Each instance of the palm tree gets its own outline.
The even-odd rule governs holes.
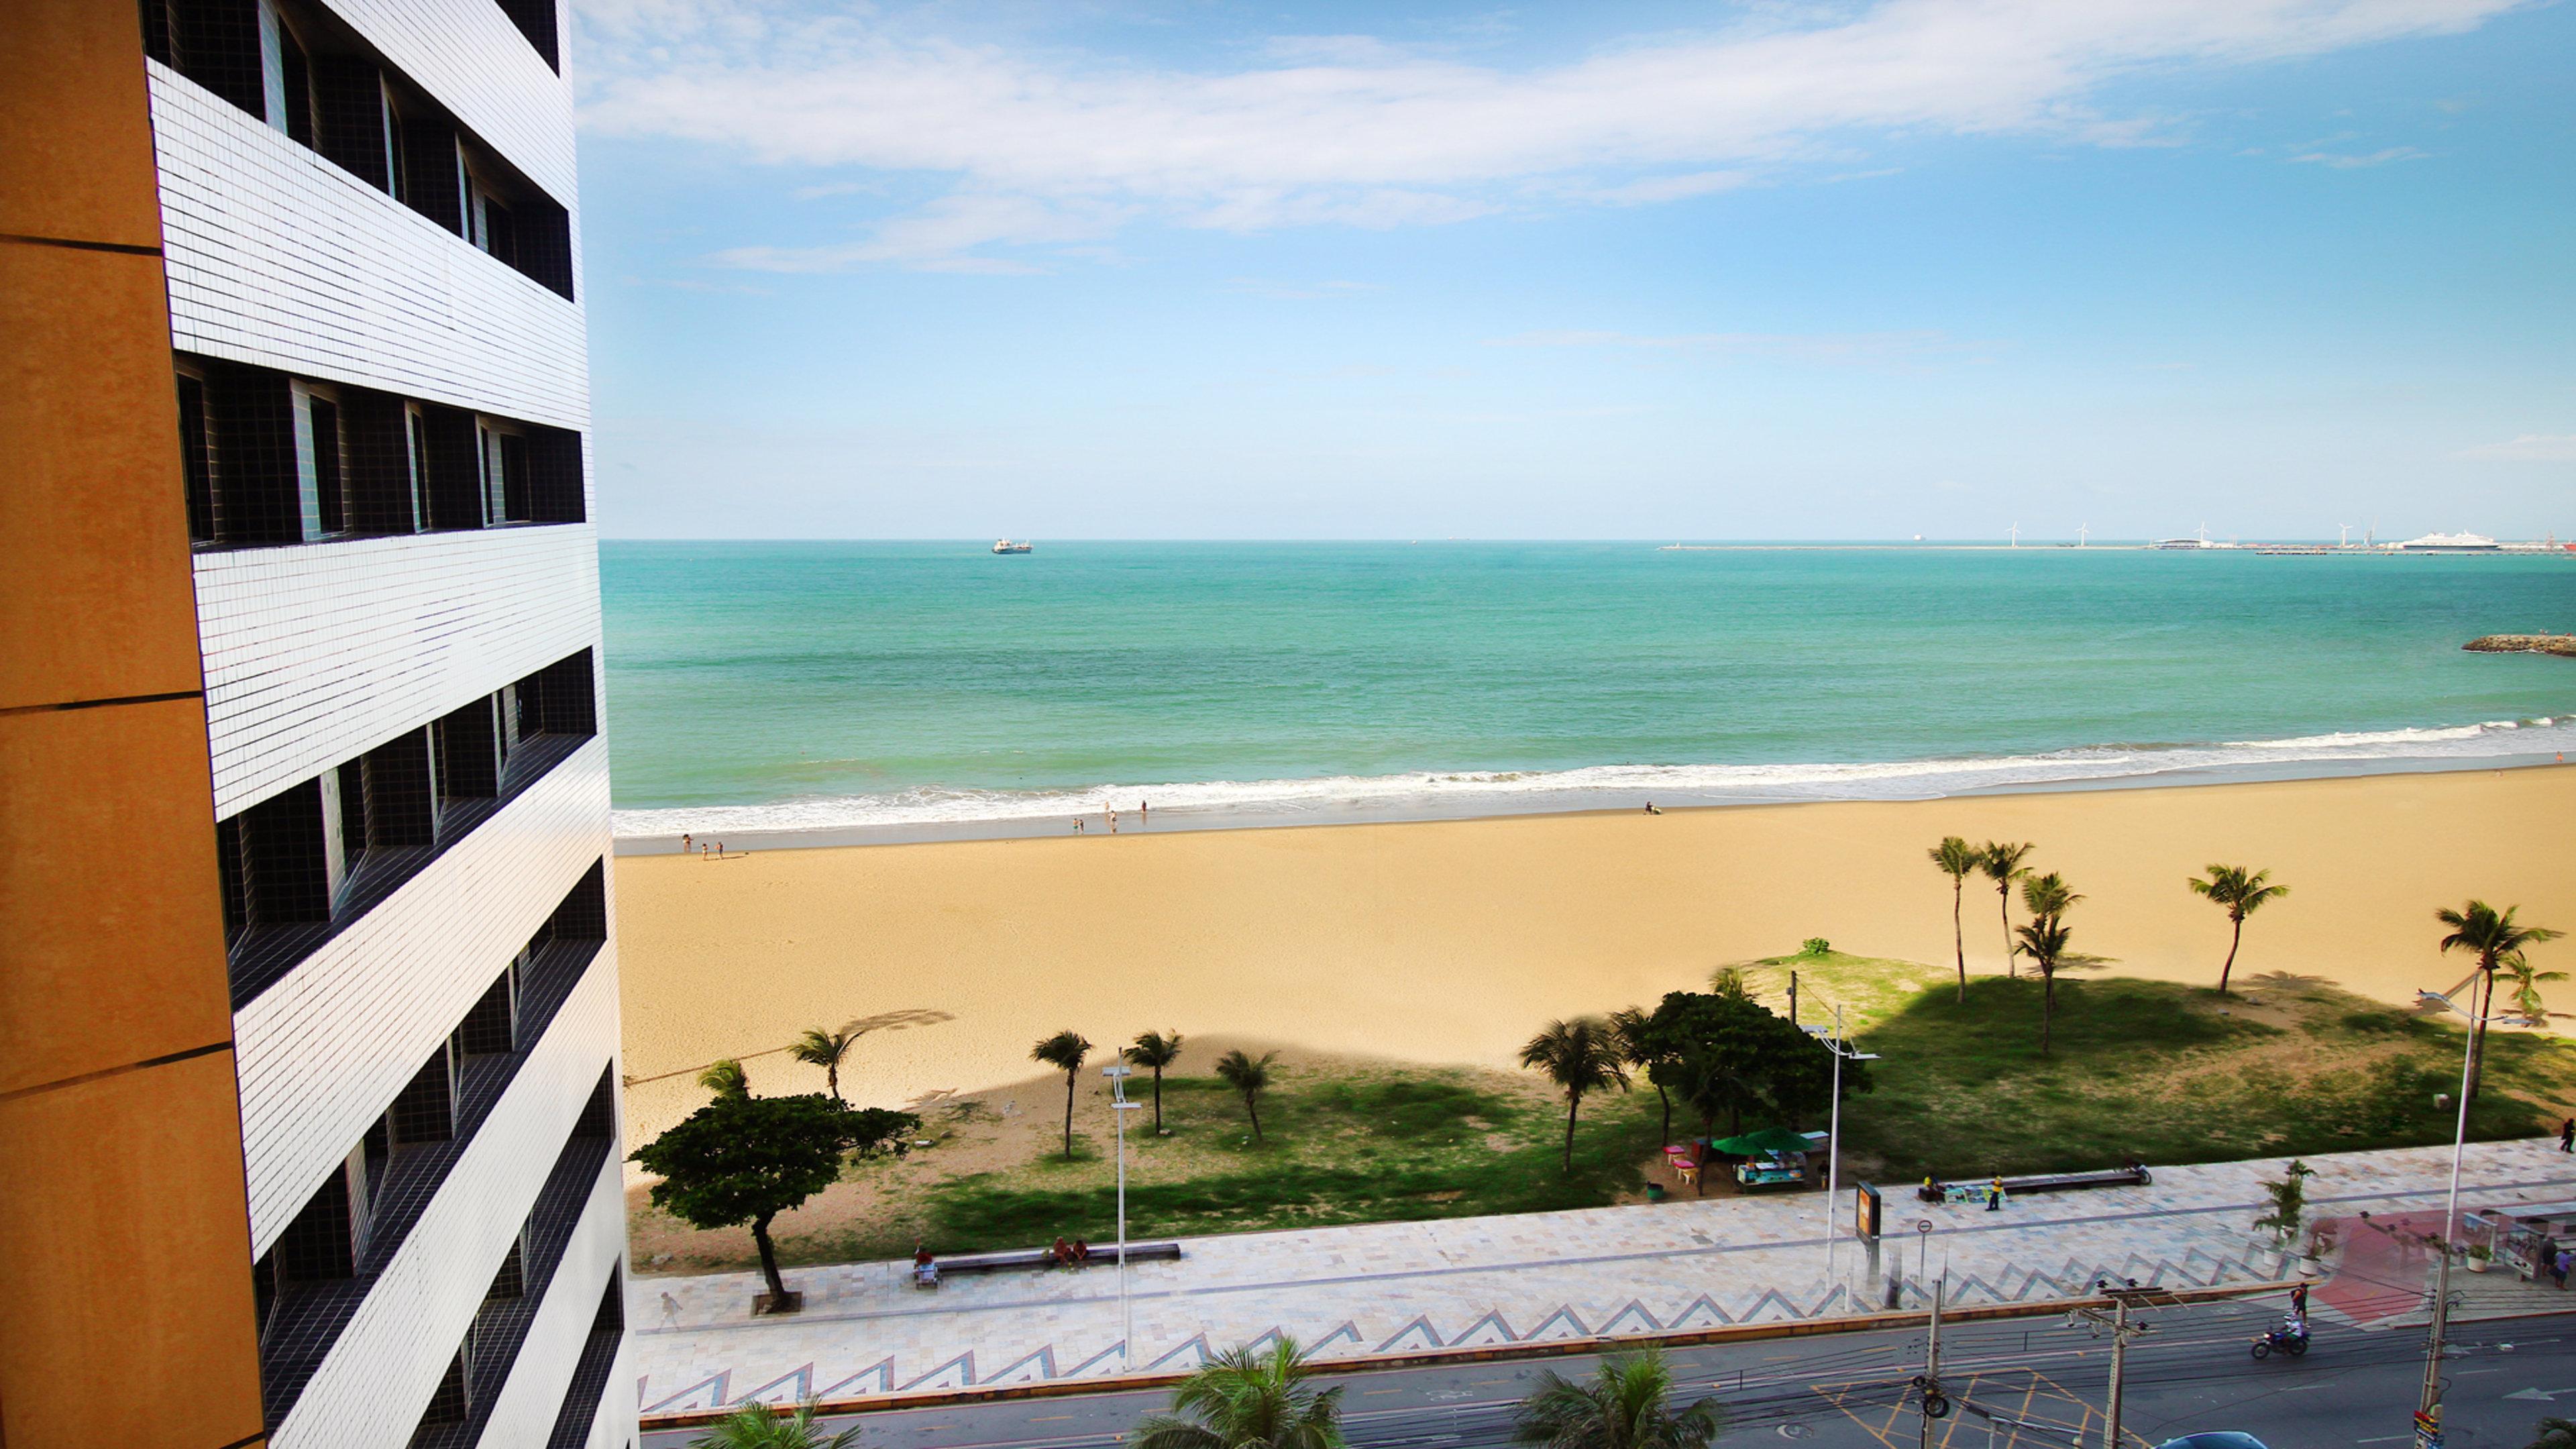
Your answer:
[[[697,1079],[699,1085],[713,1093],[719,1100],[746,1098],[750,1095],[747,1075],[739,1060],[729,1058],[716,1061],[701,1071]]]
[[[2536,1437],[2526,1449],[2576,1449],[2576,1421],[2558,1417],[2544,1417],[2535,1424]]]
[[[1954,881],[1954,947],[1957,959],[1959,1001],[1966,1001],[1966,979],[1962,917],[1964,884],[1966,876],[1980,867],[1980,853],[1960,836],[1948,836],[1928,851],[1930,860]]]
[[[2032,843],[2011,844],[1989,841],[1977,849],[1977,867],[1994,883],[1999,895],[1999,910],[2006,938],[2008,975],[2017,975],[2015,936],[2009,915],[2010,890],[2013,882],[2029,874],[2022,862],[2035,847]]]
[[[1154,1123],[1157,1134],[1161,1133],[1163,1125],[1161,1091],[1164,1069],[1177,1062],[1184,1040],[1181,1033],[1174,1030],[1167,1033],[1148,1031],[1139,1034],[1132,1045],[1124,1049],[1123,1055],[1130,1064],[1150,1068],[1153,1073],[1154,1089]]]
[[[2015,930],[2020,942],[2016,950],[2031,957],[2044,980],[2042,1054],[2050,1054],[2053,1028],[2054,978],[2059,970],[2071,965],[2092,964],[2096,958],[2075,956],[2067,949],[2072,934],[2062,919],[2065,912],[2085,897],[2071,890],[2057,872],[2024,879],[2022,897],[2033,920]]]
[[[1281,1335],[1265,1355],[1245,1345],[1225,1351],[1187,1377],[1174,1391],[1170,1413],[1149,1414],[1136,1425],[1133,1449],[1345,1449],[1339,1417],[1342,1387],[1317,1390],[1303,1382],[1311,1372],[1295,1339]]]
[[[2514,985],[2512,997],[2516,1008],[2532,1026],[2543,1025],[2549,1017],[2538,983],[2567,980],[2567,973],[2556,971],[2535,971],[2524,953],[2517,952],[2500,960],[2500,974]]]
[[[1618,1038],[1609,1023],[1593,1016],[1551,1022],[1526,1044],[1519,1055],[1522,1066],[1542,1070],[1566,1095],[1568,1109],[1563,1172],[1570,1177],[1579,1101],[1587,1091],[1627,1088],[1628,1080]]]
[[[824,1068],[826,1073],[828,1093],[837,1101],[843,1101],[838,1086],[838,1071],[848,1051],[854,1044],[861,1033],[848,1027],[830,1032],[818,1027],[809,1029],[789,1050],[789,1054],[797,1060]]]
[[[1607,1021],[1622,1062],[1644,1074],[1658,1094],[1661,1111],[1662,1146],[1670,1146],[1671,1099],[1665,1084],[1654,1079],[1653,1068],[1665,1058],[1650,1036],[1650,1014],[1641,1008],[1631,1007],[1612,1012]]]
[[[1215,1074],[1235,1089],[1244,1100],[1256,1143],[1263,1137],[1257,1110],[1257,1098],[1270,1084],[1270,1069],[1278,1054],[1275,1050],[1255,1059],[1239,1048],[1226,1053],[1215,1065]]]
[[[2464,1096],[2473,1100],[2481,1086],[2486,1018],[2491,1010],[2496,970],[2503,959],[2523,953],[2528,946],[2559,938],[2564,933],[2547,927],[2517,925],[2514,918],[2519,906],[2509,906],[2500,913],[2483,901],[2472,899],[2461,912],[2444,908],[2436,912],[2437,921],[2454,929],[2439,942],[2441,951],[2466,950],[2476,954],[2481,1000],[2472,1016],[2469,1064]]]
[[[1677,1412],[1669,1404],[1675,1381],[1660,1352],[1651,1348],[1631,1354],[1614,1354],[1603,1360],[1589,1382],[1573,1382],[1551,1371],[1542,1374],[1539,1386],[1519,1405],[1514,1432],[1515,1442],[1552,1449],[1702,1449],[1722,1431],[1722,1411],[1712,1398],[1700,1398]]]
[[[1074,1030],[1066,1029],[1040,1041],[1032,1048],[1031,1059],[1065,1071],[1067,1090],[1064,1126],[1064,1155],[1069,1160],[1074,1156],[1071,1129],[1077,1076],[1093,1044]]]
[[[689,1449],[850,1449],[858,1443],[862,1430],[855,1424],[827,1437],[814,1423],[816,1404],[811,1401],[801,1404],[791,1416],[781,1417],[765,1406],[746,1405],[692,1441]]]
[[[2212,863],[2206,867],[2208,879],[2188,878],[2187,888],[2226,909],[2232,926],[2231,945],[2222,969],[2219,994],[2228,995],[2228,983],[2241,940],[2243,920],[2267,901],[2290,893],[2288,886],[2268,883],[2269,870],[2250,871],[2244,867]]]

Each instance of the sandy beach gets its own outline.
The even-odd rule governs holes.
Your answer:
[[[630,1141],[650,1136],[704,1099],[686,1071],[722,1055],[743,1055],[757,1091],[822,1090],[822,1072],[771,1053],[807,1027],[889,1015],[910,1020],[867,1035],[842,1073],[852,1100],[888,1105],[1032,1078],[1028,1044],[1064,1026],[1111,1045],[1149,1028],[1179,1028],[1198,1045],[1255,1041],[1332,1054],[1501,1066],[1546,1018],[1639,1003],[1704,982],[1715,965],[1793,951],[1812,935],[1853,953],[1945,962],[1951,957],[1950,884],[1924,857],[1943,834],[2035,841],[2035,866],[2060,871],[2087,897],[2072,916],[2080,949],[2115,958],[2115,973],[2212,982],[2229,932],[2223,913],[2185,891],[2183,879],[2213,860],[2267,867],[2293,890],[2251,921],[2238,971],[2308,973],[2392,1002],[2453,983],[2467,967],[2437,953],[2433,909],[2477,895],[2545,924],[2576,928],[2576,771],[2561,767],[2275,783],[1439,822],[762,851],[737,858],[625,857],[616,869]],[[1995,891],[1972,878],[1965,907],[1970,971],[2004,969]],[[2544,968],[2576,968],[2576,943],[2541,947]]]

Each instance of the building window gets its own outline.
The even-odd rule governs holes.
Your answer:
[[[555,0],[498,0],[501,9],[550,68],[561,72]]]
[[[435,1442],[446,1430],[466,1424],[470,1410],[468,1389],[469,1363],[472,1356],[472,1334],[469,1328],[466,1338],[449,1364],[423,1413],[410,1442],[415,1446]]]
[[[467,1056],[505,1054],[515,1050],[521,960],[515,957],[468,1013],[455,1032],[455,1046]]]
[[[387,1115],[394,1149],[419,1143],[451,1140],[455,1126],[456,1061],[449,1044],[443,1042],[407,1086],[398,1094]]]
[[[501,766],[494,696],[484,696],[438,720],[431,728],[437,743],[438,782],[442,806],[450,808],[463,801],[494,798],[499,793]]]
[[[176,374],[182,467],[191,544],[213,543],[217,536],[205,383],[202,377],[186,372]]]

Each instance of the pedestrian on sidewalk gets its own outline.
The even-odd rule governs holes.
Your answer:
[[[1989,1190],[1986,1210],[1991,1212],[1999,1211],[2004,1195],[2003,1177],[1998,1173],[1992,1180]]]
[[[2576,1255],[2572,1255],[2568,1250],[2560,1249],[2553,1256],[2550,1270],[2556,1287],[2561,1291],[2565,1290],[2571,1266],[2576,1264]]]
[[[2563,1121],[2560,1131],[2560,1152],[2565,1153],[2576,1153],[2576,1116]]]

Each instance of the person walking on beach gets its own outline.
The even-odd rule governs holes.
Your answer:
[[[1138,813],[1140,826],[1147,824],[1149,813],[1149,801],[1141,800]]]
[[[692,836],[688,833],[684,833],[683,838],[683,849],[684,853],[693,853]]]
[[[1117,833],[1118,827],[1118,815],[1115,809],[1111,808],[1106,812],[1111,833]]]

